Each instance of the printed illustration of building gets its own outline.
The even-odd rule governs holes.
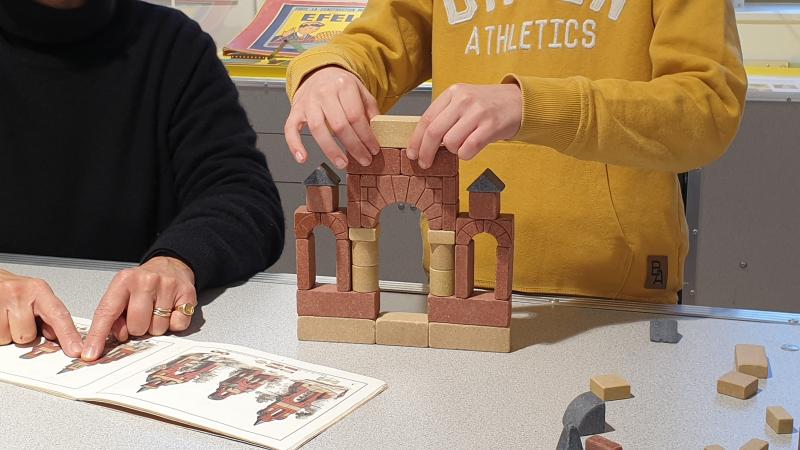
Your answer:
[[[217,390],[208,396],[209,399],[216,400],[222,400],[231,396],[251,392],[268,383],[281,381],[282,377],[269,373],[257,368],[242,368],[233,372],[230,377],[220,382]]]
[[[125,344],[116,346],[99,359],[88,362],[81,359],[73,359],[73,361],[58,373],[61,374],[96,365],[102,365],[121,360],[144,350],[151,348],[154,344],[147,342],[140,342],[132,341]],[[113,341],[106,346],[114,345]]]
[[[181,384],[211,375],[219,368],[225,366],[226,362],[217,355],[205,353],[194,353],[181,356],[161,366],[147,377],[146,383],[142,385],[138,392],[170,385]]]
[[[318,409],[318,402],[341,397],[349,390],[335,385],[312,380],[303,380],[293,383],[285,393],[268,406],[257,413],[257,419],[254,425],[274,421],[283,420],[294,414],[299,418],[313,415]]]
[[[61,350],[60,346],[57,342],[44,339],[42,342],[33,346],[30,351],[20,356],[21,359],[33,359],[45,354],[49,354],[57,352]]]

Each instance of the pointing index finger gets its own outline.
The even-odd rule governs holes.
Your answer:
[[[112,283],[98,305],[93,318],[91,326],[86,337],[81,358],[87,361],[91,361],[97,359],[102,353],[105,347],[106,340],[115,322],[122,314],[125,310],[128,303],[130,292],[122,283],[115,280]]]

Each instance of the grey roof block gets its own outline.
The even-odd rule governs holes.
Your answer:
[[[573,426],[577,427],[580,435],[583,436],[598,434],[605,432],[605,403],[592,392],[585,392],[574,399],[569,405],[565,411],[562,422],[565,427]]]
[[[487,168],[467,189],[470,192],[479,192],[496,193],[501,192],[505,189],[505,185],[500,179],[492,170]]]
[[[578,427],[571,425],[563,428],[556,450],[583,450],[583,447]]]
[[[676,319],[658,319],[650,321],[650,338],[651,342],[673,343],[678,343],[682,337],[678,332],[678,324]]]
[[[309,186],[336,186],[340,183],[341,179],[326,163],[322,163],[319,167],[314,170],[304,181],[304,185]]]

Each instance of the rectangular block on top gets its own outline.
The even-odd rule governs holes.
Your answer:
[[[380,234],[380,227],[367,228],[363,228],[349,227],[349,237],[351,241],[359,241],[374,242],[379,240]]]
[[[770,428],[778,434],[793,434],[793,418],[782,406],[768,406],[766,414],[766,421]]]
[[[424,169],[420,167],[418,161],[409,159],[404,149],[401,155],[401,173],[404,175],[422,177],[430,177],[434,176],[445,177],[455,177],[458,172],[458,156],[449,152],[445,147],[440,147],[437,152],[431,167]],[[443,203],[445,193],[443,189]]]
[[[768,450],[769,446],[769,442],[754,438],[749,441],[739,449],[742,450]]]
[[[363,166],[348,153],[348,158],[347,173],[358,175],[401,175],[401,150],[398,148],[384,148],[382,145],[381,152],[376,155],[372,156],[372,162],[367,166]]]
[[[387,312],[380,315],[376,322],[376,343],[383,345],[393,345],[411,347],[428,347],[428,322],[427,315],[422,313],[394,312]]]
[[[376,320],[380,310],[380,295],[379,291],[369,293],[351,292],[339,292],[334,285],[321,285],[309,290],[297,290],[297,316],[338,317]]]
[[[339,206],[339,195],[338,186],[306,186],[306,206],[309,211],[323,213],[336,211]]]
[[[501,205],[500,204],[500,193],[470,192],[469,194],[469,209],[468,213],[469,217],[476,219],[484,219],[493,220],[499,218]]]
[[[586,442],[585,450],[623,450],[623,446],[602,436],[596,435],[588,438]]]
[[[767,378],[769,374],[769,365],[765,349],[762,345],[740,344],[735,345],[735,362],[738,373],[739,372],[763,379]]]
[[[375,320],[331,317],[299,316],[297,324],[298,339],[302,341],[316,341],[350,343],[371,344],[375,344]]]
[[[755,395],[758,389],[758,380],[756,377],[734,371],[732,371],[719,378],[717,384],[717,389],[718,393],[729,396],[741,399],[747,399]]]
[[[379,291],[379,266],[370,266],[368,267],[352,265],[352,287],[353,291],[365,293]]]
[[[510,328],[455,324],[429,322],[429,346],[432,348],[466,350],[507,353],[511,351],[511,337]]]
[[[371,121],[371,128],[381,147],[388,147],[400,149],[406,148],[411,137],[421,117],[416,116],[376,115]]]
[[[452,297],[444,297],[428,296],[428,317],[430,322],[501,327],[509,327],[511,317],[511,303],[507,301],[496,300],[490,291],[467,299]]]
[[[618,375],[612,374],[606,375],[599,375],[591,377],[590,382],[590,391],[603,401],[611,401],[631,398],[631,389],[630,385],[625,379]]]

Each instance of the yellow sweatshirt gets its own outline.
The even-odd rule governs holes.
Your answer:
[[[303,53],[290,65],[286,80],[290,99],[305,75],[324,65],[338,65],[356,74],[376,97],[383,111],[390,109],[397,99],[432,76],[435,96],[453,83],[518,83],[523,93],[523,116],[520,131],[513,141],[492,144],[471,161],[461,161],[461,211],[468,209],[465,188],[488,166],[508,185],[502,196],[502,210],[516,215],[514,289],[521,291],[674,303],[680,289],[689,240],[677,174],[711,163],[723,154],[736,133],[743,110],[747,83],[731,0],[370,0],[361,18],[328,45]],[[476,284],[494,286],[494,242],[482,235],[476,239]]]

